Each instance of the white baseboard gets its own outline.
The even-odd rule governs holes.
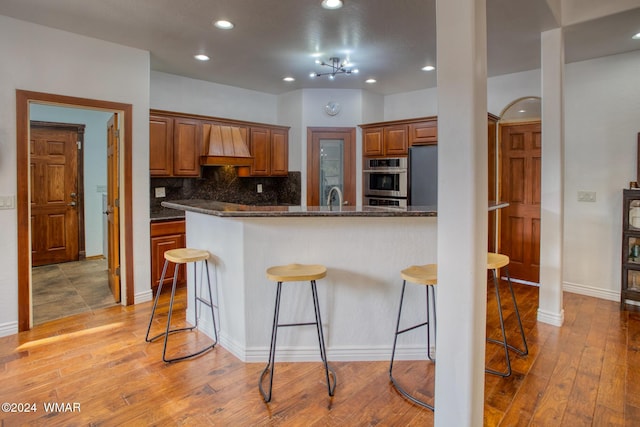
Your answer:
[[[18,323],[17,321],[15,322],[10,322],[2,324],[0,324],[0,337],[6,336],[13,335],[18,333]]]
[[[331,347],[327,348],[327,357],[329,361],[352,362],[375,361],[390,361],[392,348],[389,346],[382,347]],[[320,360],[319,349],[317,345],[302,348],[298,347],[294,348],[282,346],[277,346],[276,357],[276,361],[281,362],[312,362]],[[424,346],[396,347],[395,360],[426,360],[427,356]],[[246,350],[246,362],[259,362],[263,363],[267,361],[269,353],[269,347],[257,347]],[[431,351],[434,355],[436,350],[432,347]]]
[[[555,313],[542,310],[538,308],[537,315],[537,320],[543,323],[552,324],[550,325],[561,327],[564,322],[564,310],[561,310],[560,313]]]
[[[563,291],[597,298],[602,299],[620,302],[620,291],[614,291],[585,285],[567,282],[563,282]]]
[[[151,289],[138,293],[134,295],[134,304],[136,304],[151,301],[153,298],[153,291]]]

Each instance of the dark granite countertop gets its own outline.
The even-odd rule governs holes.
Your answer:
[[[150,214],[150,222],[157,222],[173,220],[179,220],[185,218],[185,214],[184,210],[179,210],[162,207],[151,209]]]
[[[396,217],[419,216],[437,216],[436,207],[423,207],[415,206],[407,208],[371,207],[367,206],[361,207],[343,206],[341,210],[331,210],[327,207],[309,206],[259,206],[228,203],[209,200],[194,199],[189,200],[166,201],[161,203],[163,207],[184,211],[188,211],[223,217],[326,217],[330,216],[347,217],[355,216],[360,217]]]

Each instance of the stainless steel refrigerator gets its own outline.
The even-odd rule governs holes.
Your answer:
[[[408,206],[437,206],[437,145],[424,145],[422,146],[413,146],[409,148],[408,175]]]

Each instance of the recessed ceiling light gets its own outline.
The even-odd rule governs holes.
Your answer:
[[[338,9],[342,7],[344,3],[340,0],[323,0],[321,4],[323,8],[328,9]]]
[[[422,70],[427,71],[431,71],[435,70],[435,67],[430,65],[428,65],[424,67],[423,66]]]
[[[234,28],[234,24],[229,21],[225,20],[217,20],[219,21],[215,21],[213,25],[218,28],[221,29],[230,29]]]
[[[527,111],[523,109],[521,109],[517,111],[520,113],[524,113]]]
[[[194,55],[194,58],[200,61],[206,61],[210,60],[210,57],[206,55],[202,54],[196,54],[198,55]]]
[[[290,76],[287,76],[283,78],[283,81],[287,82],[291,82],[295,81],[295,78],[294,78]]]
[[[376,79],[370,78],[365,81],[365,82],[369,84],[372,84],[377,82]]]
[[[635,34],[632,37],[632,39],[636,40],[640,40],[640,32]]]

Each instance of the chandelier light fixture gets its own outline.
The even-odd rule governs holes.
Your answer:
[[[316,60],[316,64],[330,68],[330,71],[319,73],[321,72],[312,72],[310,75],[311,78],[320,77],[326,75],[329,79],[333,80],[337,74],[344,74],[348,75],[358,73],[358,69],[354,69],[350,68],[348,60],[341,61],[339,57],[329,57],[329,63],[320,60]]]

